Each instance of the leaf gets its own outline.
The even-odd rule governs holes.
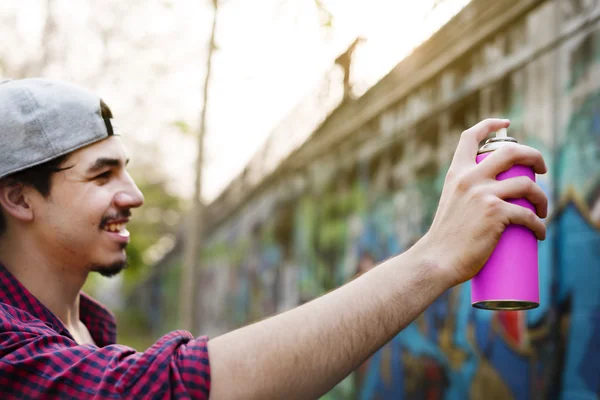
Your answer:
[[[180,130],[180,132],[186,135],[190,135],[193,133],[191,128],[189,124],[186,122],[182,120],[179,120],[172,123],[172,125],[176,127]]]
[[[318,10],[320,19],[321,21],[321,26],[324,28],[329,29],[333,27],[333,14],[329,11],[325,5],[324,5],[322,0],[314,0],[316,6]]]

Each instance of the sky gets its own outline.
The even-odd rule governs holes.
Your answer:
[[[360,95],[386,74],[415,47],[468,2],[464,0],[447,0],[428,20],[424,19],[434,2],[427,0],[327,0],[322,2],[333,16],[331,29],[323,28],[313,1],[297,1],[267,0],[248,2],[232,0],[220,15],[218,33],[219,55],[215,61],[215,72],[210,101],[210,122],[208,136],[208,162],[205,178],[205,195],[211,199],[245,166],[251,156],[260,148],[275,125],[302,99],[315,87],[336,59],[358,35],[367,40],[357,49],[352,72],[355,78],[355,94]]]
[[[208,122],[206,139],[203,196],[209,201],[215,198],[244,167],[265,142],[274,128],[300,101],[310,95],[331,67],[335,59],[358,35],[367,40],[357,49],[353,67],[354,95],[360,95],[385,75],[404,57],[465,5],[469,0],[446,0],[431,12],[435,0],[321,0],[332,15],[332,27],[325,27],[313,0],[224,0],[218,16],[217,43],[209,94]],[[132,156],[156,159],[170,179],[170,189],[186,197],[193,193],[194,165],[196,146],[193,136],[180,131],[183,122],[194,133],[198,128],[212,14],[209,0],[116,0],[92,1],[54,0],[59,33],[51,46],[60,57],[43,72],[46,77],[70,80],[100,93],[111,107],[121,128],[130,139]],[[0,0],[0,17],[15,24],[15,31],[0,27],[5,52],[12,63],[25,62],[36,55],[41,37],[46,0]],[[105,54],[95,31],[116,31],[123,40],[112,40]],[[157,154],[144,144],[158,144]]]

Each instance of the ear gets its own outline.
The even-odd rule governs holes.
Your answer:
[[[0,181],[0,205],[5,213],[18,220],[26,222],[33,220],[33,210],[32,205],[27,196],[28,190],[23,184],[8,180]]]

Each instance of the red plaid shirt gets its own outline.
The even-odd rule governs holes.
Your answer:
[[[95,300],[82,293],[80,301],[80,319],[86,326],[97,345],[78,345],[60,320],[9,273],[6,268],[0,265],[0,398],[39,399],[55,398],[66,399],[116,399],[127,398],[160,399],[173,397],[206,399],[209,395],[210,385],[210,370],[206,336],[195,339],[189,332],[177,331],[169,333],[143,353],[116,343],[116,328],[114,316]]]

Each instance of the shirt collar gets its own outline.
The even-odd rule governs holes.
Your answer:
[[[60,334],[73,339],[73,338],[60,319],[55,315],[32,294],[0,263],[0,302],[13,306],[26,312],[41,320]],[[116,323],[114,315],[101,304],[82,291],[80,294],[80,320],[85,324],[96,344],[100,347],[116,343]]]

